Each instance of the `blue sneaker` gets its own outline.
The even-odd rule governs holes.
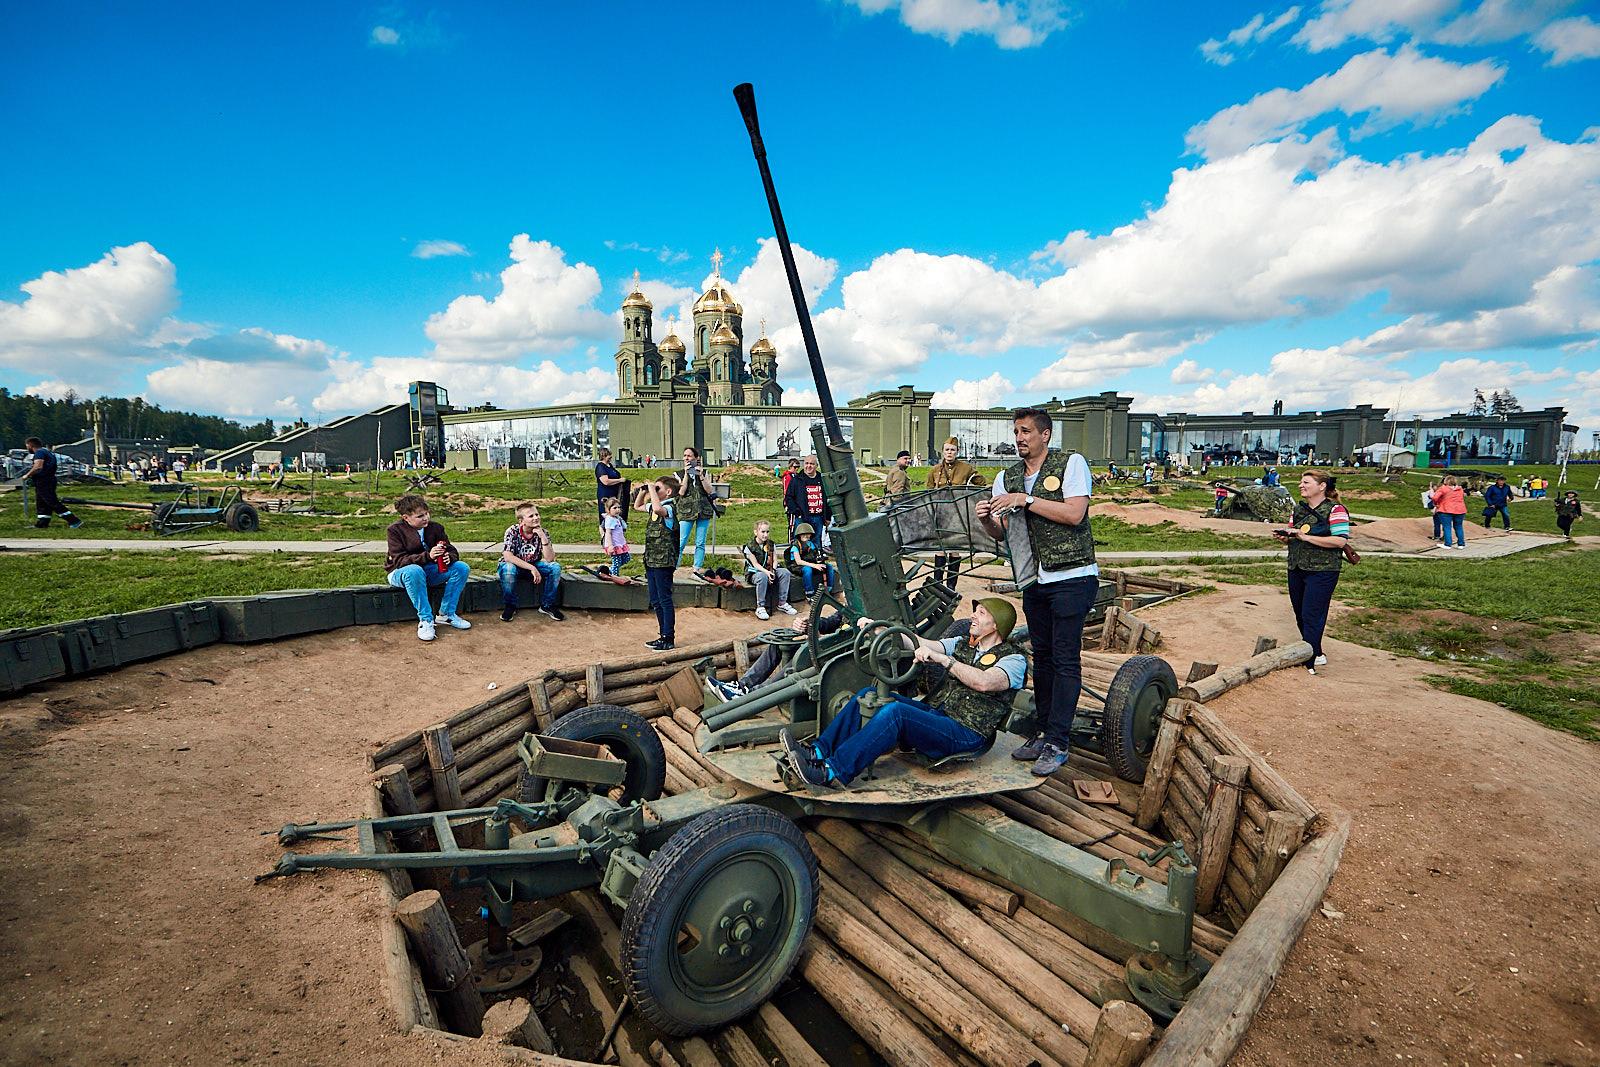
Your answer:
[[[1047,777],[1060,770],[1062,766],[1068,762],[1070,752],[1049,742],[1043,742],[1040,746],[1040,755],[1031,767],[1031,774],[1040,777]]]

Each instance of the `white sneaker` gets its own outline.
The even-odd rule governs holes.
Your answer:
[[[1321,666],[1326,665],[1327,659],[1325,655],[1317,655],[1313,662],[1313,666]]]
[[[755,611],[756,617],[760,620],[766,620],[770,619],[770,615],[764,606],[758,606]]]
[[[436,616],[436,622],[443,622],[456,629],[461,630],[466,630],[472,628],[472,623],[462,618],[458,615],[442,615]]]
[[[436,639],[436,629],[434,621],[430,620],[424,620],[418,622],[417,633],[418,639],[425,642],[430,642]]]
[[[783,602],[778,605],[780,611],[791,616],[798,614],[797,610],[787,602]]]

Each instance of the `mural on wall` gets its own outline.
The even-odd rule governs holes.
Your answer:
[[[812,451],[811,427],[821,425],[821,419],[813,416],[758,414],[724,415],[721,419],[722,456],[727,461],[760,461],[804,456]],[[841,417],[840,422],[845,441],[853,444],[853,418]]]
[[[970,462],[983,461],[1015,461],[1017,457],[1013,422],[1010,418],[996,419],[961,418],[950,420],[950,436],[956,437],[960,443],[960,455]],[[1059,424],[1053,424],[1052,445],[1056,444]]]
[[[450,451],[463,451],[482,448],[491,450],[491,459],[502,448],[508,460],[510,448],[525,448],[529,462],[567,460],[592,461],[596,448],[609,447],[609,415],[568,414],[530,418],[498,419],[447,424],[445,428],[445,448]],[[591,442],[591,423],[594,438]]]
[[[1498,460],[1520,460],[1524,456],[1526,429],[1497,426],[1486,428],[1452,427],[1440,428],[1430,427],[1424,429],[1426,450],[1434,459],[1441,459],[1453,452],[1453,462],[1459,463],[1477,459]]]

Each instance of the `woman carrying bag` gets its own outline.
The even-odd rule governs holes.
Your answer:
[[[1441,521],[1444,548],[1465,548],[1464,519],[1466,510],[1465,491],[1454,476],[1447,476],[1434,492],[1434,507]],[[1455,537],[1452,545],[1452,531]]]
[[[1350,526],[1348,513],[1339,500],[1334,476],[1324,470],[1310,469],[1303,474],[1299,486],[1302,500],[1296,505],[1290,527],[1274,531],[1274,536],[1288,545],[1288,589],[1300,636],[1311,645],[1313,658],[1307,669],[1312,674],[1327,661],[1321,645],[1332,597],[1347,550]]]

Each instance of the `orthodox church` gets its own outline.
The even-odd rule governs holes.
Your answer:
[[[653,340],[653,305],[638,288],[638,271],[634,274],[635,287],[623,303],[623,336],[616,355],[619,401],[656,399],[666,381],[695,386],[700,405],[780,407],[782,390],[776,379],[776,350],[764,332],[749,349],[747,363],[744,350],[743,311],[720,274],[721,251],[712,256],[716,273],[710,286],[693,305],[690,338],[693,352],[676,333],[677,323],[669,321],[667,335],[658,343]]]

